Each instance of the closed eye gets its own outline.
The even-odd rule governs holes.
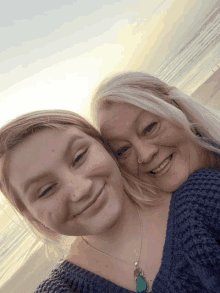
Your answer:
[[[156,127],[158,123],[159,122],[154,122],[152,123],[145,128],[144,129],[142,133],[144,135],[151,133]]]
[[[54,188],[56,184],[52,184],[54,185],[51,185],[47,188],[41,193],[39,194],[39,198],[45,196],[49,191],[53,189],[53,186]]]
[[[115,152],[116,156],[121,157],[123,157],[128,150],[130,148],[127,146],[123,146],[125,147],[122,147]]]
[[[86,150],[85,150],[76,156],[77,157],[73,160],[72,165],[73,166],[75,166],[77,163],[82,161],[88,150],[87,148]]]

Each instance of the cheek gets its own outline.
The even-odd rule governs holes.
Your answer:
[[[160,137],[160,141],[164,143],[162,144],[168,145],[166,146],[178,147],[184,143],[186,139],[186,135],[184,131],[180,129],[178,129],[171,127],[167,127],[169,128],[165,129]]]
[[[91,172],[99,174],[103,172],[103,175],[107,173],[112,172],[117,168],[118,170],[118,167],[113,154],[112,156],[106,151],[108,150],[103,149],[104,147],[102,148],[95,148],[91,149],[91,152],[88,160],[85,162],[86,166],[86,172]]]
[[[30,211],[33,216],[33,217],[39,221],[41,221],[45,220],[45,207],[41,205],[40,206],[37,204],[33,204],[35,205],[31,205],[33,206],[29,208]]]
[[[62,209],[62,204],[55,203],[51,200],[47,202],[47,201],[40,200],[37,202],[33,203],[32,207],[30,209],[31,214],[35,217],[34,218],[41,222],[48,223],[52,221],[50,220],[54,221],[53,218],[59,219],[62,218],[62,213],[63,207]],[[56,213],[56,217],[52,216]]]

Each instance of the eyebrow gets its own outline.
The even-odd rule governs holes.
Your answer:
[[[24,183],[23,188],[24,192],[26,193],[28,189],[29,189],[32,184],[35,184],[39,182],[44,180],[51,175],[51,172],[44,172],[32,178],[27,179]],[[68,157],[68,156],[71,151],[72,145],[78,140],[82,139],[83,137],[78,135],[74,135],[76,136],[71,137],[68,142],[66,148],[64,152],[64,158]]]

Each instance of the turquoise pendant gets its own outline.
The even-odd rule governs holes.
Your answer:
[[[136,289],[137,287],[137,292],[142,292],[146,290],[147,289],[147,285],[145,281],[141,276],[137,276],[137,280],[136,282],[137,286]]]
[[[148,288],[146,280],[145,282],[145,277],[141,269],[138,265],[136,261],[135,264],[136,267],[134,271],[134,277],[136,282],[136,286],[137,292],[149,293],[148,292]]]

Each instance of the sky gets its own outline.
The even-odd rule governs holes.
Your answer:
[[[10,0],[4,2],[0,15],[0,34],[1,38],[0,49],[0,125],[4,124],[17,116],[30,111],[45,109],[66,109],[75,111],[87,117],[89,116],[89,102],[88,98],[101,80],[109,73],[119,69],[119,64],[123,62],[126,54],[129,56],[135,48],[135,42],[140,42],[141,34],[136,34],[130,45],[126,43],[127,49],[123,43],[129,41],[130,30],[134,28],[143,16],[141,7],[145,5],[145,1],[129,0],[115,1],[111,0],[95,1],[82,0],[78,1],[44,1]],[[144,17],[146,21],[151,21],[153,16],[159,20],[167,8],[171,6],[174,1],[168,0],[164,1],[157,0],[148,2],[146,13]]]
[[[143,70],[153,74],[166,59],[167,54],[179,49],[182,42],[181,37],[194,32],[190,29],[198,23],[198,19],[211,7],[215,0],[156,0],[152,1],[142,0],[98,0],[94,1],[82,0],[75,1],[65,0],[30,1],[26,0],[8,0],[2,4],[0,15],[0,126],[6,123],[17,116],[27,112],[45,109],[65,109],[77,112],[90,120],[90,99],[94,90],[101,80],[109,74],[129,70]]]

